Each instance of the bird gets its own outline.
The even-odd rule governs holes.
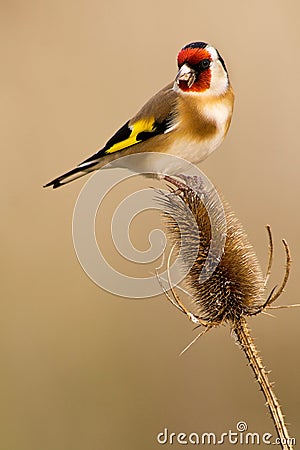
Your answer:
[[[150,167],[154,160],[149,158],[150,154],[164,153],[182,158],[194,164],[200,163],[214,151],[223,141],[228,131],[232,117],[234,102],[234,93],[229,78],[225,63],[219,52],[214,47],[207,43],[198,41],[190,43],[181,48],[177,56],[178,71],[174,80],[149,99],[147,103],[111,137],[101,149],[69,171],[47,183],[44,187],[51,186],[55,189],[102,167],[120,157],[137,153],[144,153],[142,169],[146,171],[158,170],[163,171],[164,167]]]

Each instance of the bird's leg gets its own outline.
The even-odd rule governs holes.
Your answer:
[[[187,184],[183,183],[177,179],[171,176],[164,174],[162,174],[160,179],[162,179],[167,182],[171,183],[173,186],[177,187],[179,191],[187,191],[189,190],[189,186]]]

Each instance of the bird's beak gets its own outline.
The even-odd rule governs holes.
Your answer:
[[[191,85],[192,86],[195,81],[196,77],[196,72],[186,64],[183,64],[179,71],[178,72],[175,81],[179,86],[180,81],[185,81],[190,89]]]

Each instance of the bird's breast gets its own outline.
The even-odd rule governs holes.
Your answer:
[[[228,130],[229,125],[232,114],[232,106],[229,102],[225,101],[221,101],[217,102],[213,102],[203,106],[201,110],[201,114],[209,121],[215,123],[216,133],[225,134]]]
[[[180,113],[178,116],[180,120],[176,128],[175,126],[173,132],[174,133],[172,142],[167,152],[184,158],[193,163],[197,163],[203,160],[221,144],[228,130],[232,114],[232,103],[226,98],[223,99],[201,102],[195,100],[188,102],[186,101],[179,105]]]

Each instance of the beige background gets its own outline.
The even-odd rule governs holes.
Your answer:
[[[95,1],[1,1],[1,100],[0,104],[2,152],[1,227],[1,291],[1,450],[157,449],[156,435],[166,427],[175,432],[225,432],[244,419],[252,432],[274,432],[262,397],[243,356],[224,327],[208,334],[182,358],[178,353],[194,336],[191,324],[161,297],[136,301],[115,297],[101,290],[89,280],[79,265],[72,245],[71,226],[73,207],[84,181],[79,181],[58,191],[42,190],[43,184],[91,154],[154,93],[176,75],[176,53],[182,45],[194,40],[206,40],[218,48],[226,60],[236,94],[234,119],[226,143],[201,166],[226,196],[244,225],[264,267],[267,257],[266,223],[272,224],[276,245],[276,260],[270,287],[277,283],[283,271],[284,256],[280,241],[284,236],[290,244],[294,261],[290,283],[280,301],[285,304],[299,302],[300,253],[299,248],[299,8],[296,1],[168,1],[137,2]],[[299,355],[299,309],[276,311],[276,318],[264,316],[251,320],[251,326],[284,408],[292,436],[300,438]],[[143,246],[147,240],[141,233],[136,240]]]

